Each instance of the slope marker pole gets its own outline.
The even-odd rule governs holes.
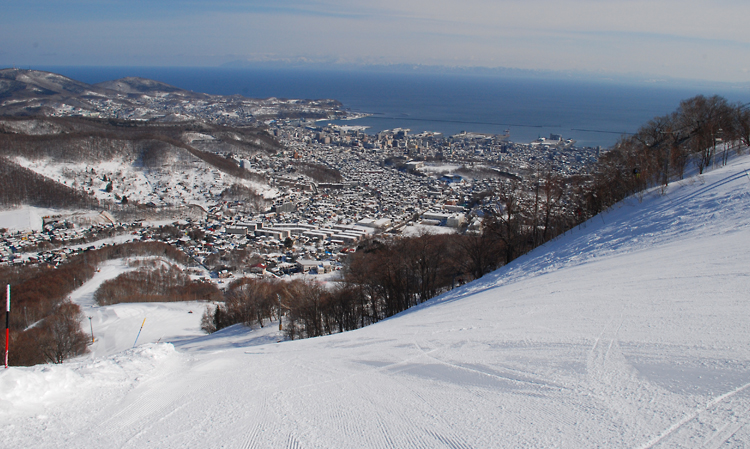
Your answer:
[[[144,318],[144,319],[138,333],[134,343],[133,348],[135,348],[136,344],[141,332],[143,327],[145,323],[146,318]]]
[[[10,303],[10,293],[11,291],[10,284],[7,284],[6,308],[6,325],[5,348],[5,369],[9,368],[8,367],[8,363],[9,357],[8,358],[9,350],[9,325]]]
[[[91,334],[91,342],[93,345],[95,341],[94,337],[92,321],[92,317],[90,316],[88,316],[89,322],[90,322]]]

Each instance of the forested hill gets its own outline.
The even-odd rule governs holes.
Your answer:
[[[9,175],[0,179],[0,207],[15,207],[23,204],[50,207],[110,208],[114,205],[122,205],[122,197],[130,198],[130,206],[152,202],[157,205],[183,204],[193,198],[200,199],[192,192],[212,180],[219,192],[241,182],[256,190],[268,184],[263,174],[243,168],[240,161],[275,154],[282,146],[261,127],[233,127],[200,122],[162,124],[78,117],[0,117],[0,170]]]
[[[327,99],[308,100],[252,99],[236,95],[230,96],[211,95],[193,92],[153,80],[131,77],[91,85],[49,72],[18,69],[1,69],[0,74],[0,116],[27,116],[32,115],[55,116],[81,116],[166,122],[183,122],[195,120],[230,125],[249,125],[271,118],[324,118],[347,115],[338,101]]]

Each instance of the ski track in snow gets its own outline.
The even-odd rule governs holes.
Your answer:
[[[124,261],[110,261],[72,297],[92,319],[96,341],[90,354],[59,366],[15,367],[0,373],[0,442],[8,448],[155,447],[325,448],[330,447],[407,448],[572,448],[603,447],[645,449],[692,447],[709,449],[750,447],[750,276],[746,270],[750,263],[750,157],[739,157],[722,169],[671,184],[663,196],[658,189],[638,199],[630,199],[494,273],[380,323],[356,331],[300,341],[282,342],[274,325],[252,331],[236,325],[206,337],[198,329],[204,303],[93,305],[93,292],[101,282],[129,268]],[[137,348],[132,343],[144,317],[146,321]]]

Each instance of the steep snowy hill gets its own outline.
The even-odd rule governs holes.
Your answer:
[[[109,357],[80,359],[60,366],[5,369],[0,376],[0,439],[4,447],[76,448],[81,447],[158,448],[207,447],[313,447],[486,448],[491,447],[640,448],[685,447],[750,447],[750,276],[750,158],[743,157],[716,171],[670,185],[666,194],[650,193],[641,203],[633,199],[494,273],[384,322],[352,332],[308,340],[239,347],[232,331],[173,344],[147,343]]]

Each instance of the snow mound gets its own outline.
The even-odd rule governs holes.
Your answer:
[[[30,370],[11,367],[0,374],[0,411],[10,411],[17,408],[39,405],[48,405],[56,399],[63,398],[72,391],[83,381],[82,377],[71,369],[63,366],[49,366],[45,365]]]
[[[179,357],[172,344],[149,344],[125,351],[109,359],[100,359],[78,364],[54,365],[43,365],[27,368],[10,367],[0,373],[0,415],[15,412],[37,413],[48,407],[67,401],[76,396],[98,387],[122,386],[135,383],[141,378],[150,374],[167,359]]]

